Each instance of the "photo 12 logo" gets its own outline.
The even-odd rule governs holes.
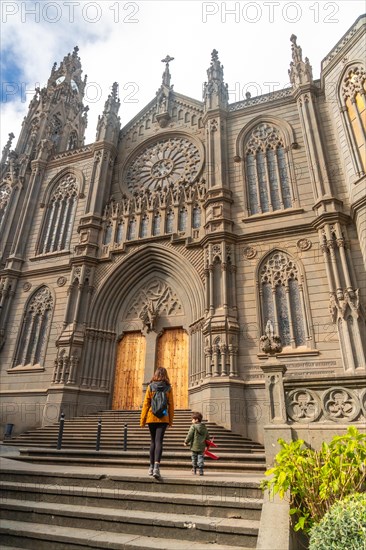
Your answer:
[[[48,2],[10,1],[3,1],[1,4],[1,22],[6,23],[12,21],[17,17],[22,23],[33,22],[37,22],[56,23],[60,21],[72,23],[79,19],[92,24],[98,23],[104,17],[112,18],[114,23],[139,23],[138,15],[140,7],[136,2],[124,2],[120,1],[110,2],[105,1],[101,2],[53,1]]]
[[[296,23],[300,21],[302,17],[310,14],[314,23],[339,23],[339,19],[335,17],[339,11],[339,5],[335,2],[275,2],[263,2],[252,1],[248,2],[202,2],[202,23],[219,22],[224,23],[230,22],[241,23],[248,23],[267,22],[272,23],[283,21],[290,23]]]

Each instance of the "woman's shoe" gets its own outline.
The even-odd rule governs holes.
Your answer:
[[[156,462],[153,468],[153,474],[152,474],[155,479],[159,479],[160,477],[160,464]]]
[[[152,464],[150,464],[148,472],[148,475],[151,476],[153,475],[154,465]]]
[[[196,475],[196,471],[197,471],[195,467],[193,467],[191,471],[192,473],[192,474]]]

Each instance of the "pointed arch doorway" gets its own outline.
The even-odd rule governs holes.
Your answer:
[[[112,410],[136,410],[140,408],[142,399],[142,387],[144,375],[146,344],[146,340],[139,330],[125,334],[119,343],[117,354],[115,378],[112,405]]]
[[[188,408],[188,336],[183,328],[172,328],[164,330],[163,334],[158,338],[156,360],[156,367],[161,366],[166,368],[172,385],[174,398],[174,404],[176,409],[183,409]]]

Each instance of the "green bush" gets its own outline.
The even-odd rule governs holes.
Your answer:
[[[299,440],[287,443],[280,438],[281,451],[276,455],[274,467],[266,471],[266,475],[272,478],[262,481],[261,487],[268,490],[271,496],[278,494],[283,499],[288,492],[290,499],[290,513],[293,517],[295,531],[302,530],[307,534],[314,523],[318,523],[336,500],[342,499],[349,495],[366,490],[366,434],[360,434],[355,427],[351,426],[345,435],[335,436],[329,444],[323,442],[321,449],[317,451],[304,446],[304,440]]]
[[[309,550],[366,550],[366,493],[362,493],[347,497],[343,500],[336,502],[324,516],[319,523],[314,525],[310,532],[310,537]]]

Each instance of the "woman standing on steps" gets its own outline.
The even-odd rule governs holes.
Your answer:
[[[148,424],[151,438],[150,451],[150,465],[148,473],[156,479],[160,478],[160,463],[163,447],[163,441],[166,429],[173,424],[174,412],[174,405],[172,389],[166,368],[160,367],[156,370],[147,388],[140,418],[140,426],[143,427]],[[161,392],[165,394],[167,399],[167,408],[163,411],[162,415],[156,416],[152,410],[152,400],[157,392]]]

